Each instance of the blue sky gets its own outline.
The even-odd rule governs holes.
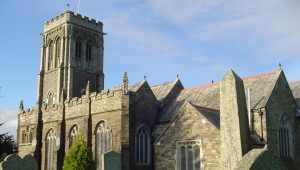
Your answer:
[[[80,9],[81,14],[104,22],[105,42],[104,70],[105,74],[105,88],[111,89],[116,86],[121,84],[124,71],[128,72],[130,84],[134,84],[142,80],[145,74],[150,85],[153,85],[175,80],[177,73],[185,88],[209,84],[213,80],[218,83],[230,67],[241,77],[276,71],[280,62],[285,72],[288,81],[300,81],[300,0],[269,0],[261,1],[245,0],[241,1],[225,0],[81,0]],[[2,88],[0,92],[0,122],[7,122],[0,128],[0,133],[7,131],[11,134],[16,135],[17,119],[17,113],[20,100],[24,100],[25,108],[30,108],[35,105],[36,97],[37,74],[39,70],[40,49],[44,22],[67,10],[67,3],[71,5],[69,9],[77,13],[77,0],[0,0],[0,17],[1,21],[0,34],[0,84]]]

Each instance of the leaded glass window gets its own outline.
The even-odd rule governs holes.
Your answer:
[[[177,144],[177,155],[176,164],[177,170],[199,170],[201,169],[200,152],[200,141],[178,141]]]
[[[52,170],[53,168],[53,161],[55,145],[56,138],[55,133],[53,129],[51,129],[47,134],[45,144],[45,169],[48,170]]]
[[[76,139],[78,139],[78,127],[79,126],[75,125],[71,128],[69,138],[69,148],[73,145]]]
[[[104,154],[112,150],[112,131],[106,122],[103,121],[98,124],[98,125],[95,132],[95,158],[96,166],[97,170],[102,170],[102,154]]]
[[[283,113],[280,118],[279,131],[279,154],[280,158],[286,159],[291,158],[291,142],[292,144],[291,135],[291,127],[290,122],[286,113]]]
[[[144,127],[146,126],[140,126],[142,127],[138,128],[135,139],[136,151],[136,163],[139,164],[149,164],[150,162],[150,136],[148,128]]]

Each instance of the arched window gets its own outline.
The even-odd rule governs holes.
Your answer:
[[[52,170],[53,168],[53,161],[55,145],[56,138],[55,133],[53,129],[52,129],[47,133],[46,137],[45,148],[45,169],[48,170]]]
[[[78,127],[79,126],[75,125],[71,128],[69,138],[69,148],[70,148],[78,137]]]
[[[150,134],[148,128],[144,127],[146,126],[140,126],[142,127],[138,128],[135,138],[136,152],[136,163],[139,164],[149,164],[150,162],[150,145],[151,147],[150,140]]]
[[[49,46],[49,50],[48,65],[48,70],[52,69],[53,65],[53,52],[54,54],[53,47],[53,43],[54,42],[50,41]]]
[[[49,92],[46,103],[49,105],[51,105],[55,103],[55,99],[54,94],[53,92]]]
[[[92,55],[92,44],[89,40],[86,45],[86,61],[91,61]]]
[[[26,131],[24,130],[22,130],[22,143],[26,143]]]
[[[278,134],[279,140],[279,154],[280,158],[284,159],[288,159],[291,158],[291,142],[292,144],[291,136],[292,134],[290,122],[286,113],[283,113],[280,118],[279,131],[279,136]]]
[[[60,65],[61,51],[61,40],[59,37],[56,42],[56,54],[55,67],[58,67]]]
[[[180,141],[178,142],[177,143],[177,161],[176,170],[199,170],[201,169],[200,154],[200,142],[198,141]]]
[[[75,51],[75,57],[77,60],[81,59],[81,45],[82,43],[80,38],[77,38],[76,42]]]
[[[99,170],[103,169],[102,168],[102,154],[106,153],[112,150],[112,131],[106,123],[107,122],[101,121],[103,122],[100,122],[96,129],[95,134],[95,156],[96,168]]]
[[[33,129],[30,129],[29,136],[29,142],[31,143],[33,140]]]

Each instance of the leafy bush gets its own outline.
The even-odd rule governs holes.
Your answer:
[[[79,137],[74,143],[68,152],[64,159],[64,161],[63,170],[95,170],[95,164],[92,157],[92,153],[90,149],[87,148],[86,143],[82,138],[83,137]]]

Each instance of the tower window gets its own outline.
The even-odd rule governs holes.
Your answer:
[[[137,131],[135,139],[136,149],[136,163],[139,164],[149,164],[150,162],[150,137],[148,128],[144,127],[146,126],[141,126]]]
[[[46,103],[49,105],[51,105],[55,103],[55,99],[54,94],[53,92],[49,92]]]
[[[177,158],[176,160],[177,164],[176,169],[179,170],[199,170],[201,169],[200,154],[200,142],[198,141],[179,141],[181,142],[177,142]]]
[[[79,38],[76,40],[75,55],[76,60],[77,59],[81,59],[81,40]]]
[[[53,42],[51,41],[49,45],[49,57],[48,66],[48,70],[52,69],[53,65]]]
[[[91,61],[92,53],[92,47],[91,43],[87,43],[86,46],[86,61]]]
[[[61,40],[59,37],[58,40],[56,42],[56,56],[55,67],[58,67],[60,65],[61,51]]]
[[[104,154],[112,150],[112,132],[108,125],[107,126],[106,122],[102,121],[97,127],[95,134],[95,156],[96,168],[100,170],[102,169],[102,154]]]

